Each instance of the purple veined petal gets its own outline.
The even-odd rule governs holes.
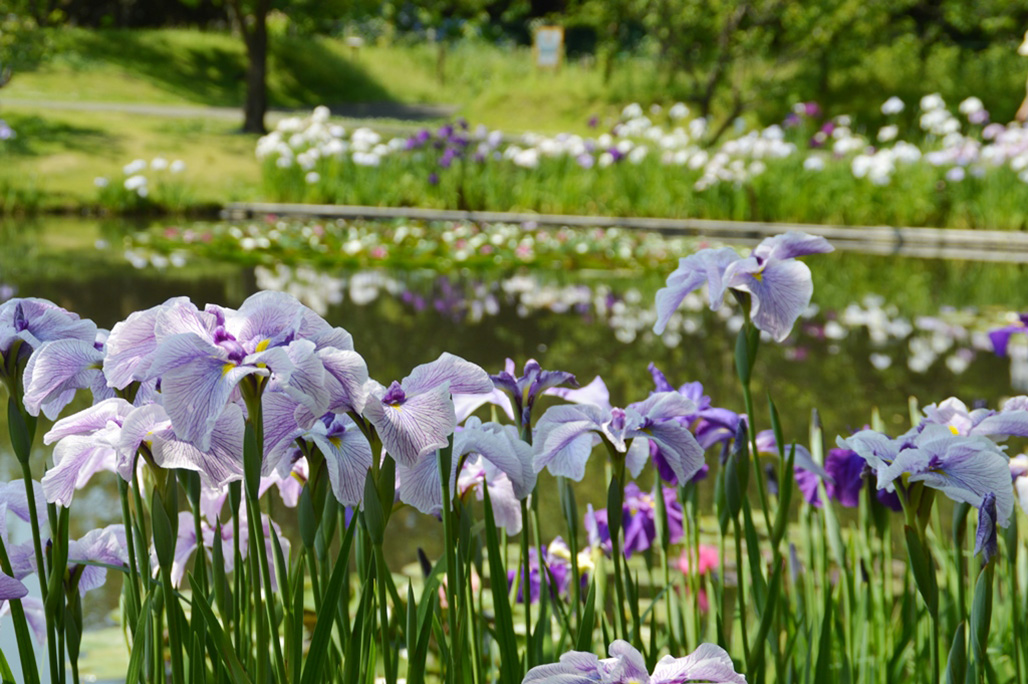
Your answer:
[[[202,451],[192,444],[178,438],[172,429],[165,429],[151,435],[153,456],[156,464],[166,469],[184,469],[198,472],[205,486],[216,490],[232,481],[241,480],[243,476],[242,457],[245,425],[242,410],[237,404],[228,403],[215,423],[210,436],[209,448]]]
[[[157,343],[157,349],[153,350],[149,355],[151,362],[163,343],[169,339],[179,335],[192,334],[203,340],[213,343],[215,330],[219,324],[218,318],[210,312],[200,310],[190,301],[185,297],[172,299],[164,305],[158,308],[153,332]],[[153,377],[160,374],[147,367],[143,378]]]
[[[662,334],[672,315],[677,309],[687,294],[701,287],[704,283],[708,283],[710,308],[714,311],[722,306],[724,294],[723,276],[727,267],[741,258],[731,247],[720,249],[706,249],[679,260],[679,267],[668,276],[665,287],[657,291],[656,298],[657,320],[653,329],[656,334]]]
[[[607,418],[599,407],[587,405],[561,405],[550,407],[543,415],[536,427],[533,442],[533,468],[537,474],[546,468],[554,475],[564,476],[576,481],[581,481],[585,473],[585,467],[594,445],[599,442],[602,422]]]
[[[178,535],[174,552],[171,574],[172,585],[176,588],[180,587],[190,558],[196,550],[198,545],[195,529],[193,514],[187,511],[181,511],[178,517]],[[151,546],[151,567],[157,567],[156,550]]]
[[[401,383],[404,390],[408,395],[421,393],[435,388],[444,383],[449,383],[450,393],[475,394],[489,393],[494,388],[488,374],[482,368],[460,357],[444,352],[437,360],[415,367]]]
[[[90,342],[76,339],[67,339],[43,343],[30,357],[24,372],[25,393],[23,399],[26,409],[30,415],[38,416],[41,409],[49,420],[55,420],[73,396],[76,390],[89,387],[96,376],[101,375],[100,368],[105,355]]]
[[[872,430],[863,430],[847,438],[837,437],[837,444],[839,448],[850,450],[858,454],[879,476],[879,490],[882,486],[882,473],[894,460],[899,452],[899,444],[885,435]]]
[[[48,445],[70,435],[79,435],[88,434],[108,427],[108,423],[122,424],[125,418],[133,411],[134,406],[120,397],[105,400],[79,412],[61,419],[44,435],[43,442]]]
[[[511,420],[516,420],[510,398],[505,392],[497,387],[490,392],[475,394],[458,393],[453,396],[457,424],[461,424],[480,407],[487,403],[500,407]]]
[[[746,677],[736,672],[734,664],[728,653],[718,646],[710,643],[703,643],[690,655],[680,658],[666,656],[657,663],[650,680],[651,684],[686,684],[694,682],[702,682],[710,684],[745,684]]]
[[[102,529],[92,530],[78,540],[69,541],[68,554],[69,566],[82,561],[91,561],[112,565],[123,566],[127,564],[125,532],[123,524],[115,524]],[[86,592],[98,588],[104,584],[107,574],[107,568],[94,565],[83,565],[78,587],[80,595],[84,596]]]
[[[659,447],[667,464],[671,467],[680,483],[689,482],[704,465],[704,450],[689,430],[684,426],[674,421],[653,424],[642,431],[642,435],[654,441]],[[644,456],[649,457],[648,447]]]
[[[951,425],[957,428],[961,434],[966,434],[972,425],[971,415],[966,405],[955,397],[951,397],[937,404],[930,404],[923,409],[926,421],[943,425]]]
[[[268,473],[279,470],[283,460],[295,447],[297,439],[311,426],[301,424],[297,417],[301,406],[295,399],[283,392],[268,390],[262,396],[262,414],[264,433],[264,470]]]
[[[41,483],[48,503],[54,503],[65,508],[69,508],[75,491],[83,488],[96,473],[102,471],[116,472],[116,451],[114,446],[121,430],[114,428],[100,431],[91,435],[70,435],[59,441],[53,451],[54,466],[45,473]]]
[[[974,555],[982,554],[982,562],[987,564],[990,560],[998,554],[998,543],[996,526],[997,514],[996,495],[992,492],[987,492],[979,509],[979,514],[974,551]]]
[[[764,261],[775,260],[785,260],[812,254],[833,252],[834,248],[825,238],[797,231],[792,231],[764,239],[753,251],[752,255]]]
[[[922,481],[927,486],[940,490],[953,500],[980,507],[986,494],[992,491],[996,496],[998,524],[1006,528],[1014,506],[1013,494],[1010,484],[1009,460],[996,445],[986,438],[955,435],[946,426],[928,425],[917,439],[914,447],[902,450],[888,467],[878,472],[880,490],[885,482],[891,482],[905,474],[910,482]]]
[[[772,429],[760,431],[756,437],[757,448],[762,453],[772,454],[787,459],[794,450],[794,467],[808,471],[823,479],[827,482],[832,482],[833,478],[821,465],[816,463],[808,449],[797,443],[787,444],[780,452]]]
[[[482,459],[480,466],[485,470],[485,485],[488,489],[496,525],[505,529],[508,535],[515,535],[520,533],[522,528],[522,521],[520,504],[522,499],[517,496],[510,478],[504,473]],[[484,500],[480,484],[476,488],[479,500]],[[477,463],[469,467],[478,467]]]
[[[237,311],[226,313],[226,329],[238,340],[245,345],[249,342],[252,346],[264,340],[283,343],[284,338],[294,336],[300,337],[300,328],[306,307],[291,295],[277,291],[262,291],[248,297]]]
[[[244,365],[253,365],[264,364],[273,371],[271,386],[285,392],[302,404],[315,416],[319,416],[328,411],[330,396],[325,384],[325,369],[321,360],[315,353],[314,343],[307,340],[295,340],[286,346],[276,347],[247,356],[244,360]]]
[[[655,364],[652,362],[648,365],[648,369],[654,381],[657,392],[665,392],[674,391],[674,387],[669,382],[666,378],[663,372],[659,370]]]
[[[791,260],[760,263],[751,257],[731,264],[725,272],[725,281],[728,287],[752,294],[750,317],[757,328],[770,334],[776,341],[781,342],[788,336],[795,322],[810,302],[813,292],[813,285],[810,269],[802,262]]]
[[[572,403],[593,405],[599,407],[604,413],[608,413],[613,409],[609,397],[609,390],[600,376],[595,376],[593,380],[587,385],[578,389],[560,388],[553,388],[546,390],[544,394],[561,398]]]
[[[0,304],[0,354],[6,354],[15,339],[22,339],[33,351],[45,342],[66,339],[78,339],[92,344],[96,338],[97,326],[90,320],[81,318],[76,314],[68,311],[45,299],[33,298],[14,298]]]
[[[193,444],[202,451],[207,451],[210,447],[211,434],[234,389],[243,378],[252,374],[267,374],[267,370],[251,366],[238,366],[216,356],[201,356],[194,358],[192,363],[175,367],[164,372],[161,378],[161,388],[164,406],[178,438]]]
[[[289,471],[281,476],[274,478],[274,483],[285,506],[289,508],[296,508],[305,485],[309,478],[309,469],[305,457],[300,457]]]
[[[28,590],[22,582],[14,578],[7,575],[0,571],[0,601],[5,601],[24,598],[28,594]]]
[[[695,402],[675,391],[652,393],[646,400],[628,405],[644,417],[650,421],[659,422],[686,417],[694,414],[699,409]]]
[[[337,418],[346,429],[341,434],[327,435],[316,432],[309,436],[324,456],[333,493],[340,504],[350,507],[362,506],[364,486],[367,473],[373,465],[373,455],[370,445],[355,423],[347,417]]]
[[[603,681],[599,658],[593,653],[571,651],[561,655],[558,663],[537,666],[530,669],[521,684],[596,684]]]
[[[504,427],[494,423],[483,424],[476,418],[471,418],[463,430],[454,434],[453,459],[457,461],[469,454],[478,454],[510,479],[521,499],[526,498],[535,486],[535,473],[524,466],[531,458],[531,446],[519,439],[513,439],[504,431]],[[530,477],[525,471],[531,472]]]
[[[448,386],[445,382],[434,389],[407,397],[402,403],[384,403],[382,396],[374,396],[366,403],[364,415],[376,429],[384,447],[397,463],[409,468],[414,466],[421,457],[447,445],[449,436],[455,428],[455,413]]]
[[[544,370],[540,369],[532,382],[528,394],[530,404],[538,394],[546,390],[566,384],[573,389],[580,387],[574,374],[564,371]]]
[[[366,362],[358,353],[351,350],[324,348],[317,352],[325,371],[325,385],[329,395],[328,410],[337,413],[354,412],[363,413],[366,396],[364,386],[369,378]]]
[[[142,444],[152,441],[155,434],[170,432],[171,424],[170,419],[161,404],[149,404],[141,407],[134,407],[124,419],[116,447],[118,454],[118,471],[122,478],[129,482],[133,480],[132,466],[136,461],[136,454]]]
[[[613,682],[648,682],[650,678],[643,655],[626,641],[618,639],[612,642],[609,648],[609,654],[611,658],[601,660],[600,665],[606,672],[607,680]]]
[[[222,365],[230,363],[227,352],[213,343],[211,339],[204,338],[194,333],[190,332],[170,336],[162,340],[152,355],[145,379],[147,380],[159,378],[174,368],[202,361],[216,360]]]
[[[995,441],[1004,439],[1009,436],[1017,436],[1024,437],[1028,436],[1028,411],[1021,409],[1005,409],[986,417],[971,428],[968,434],[985,436]]]
[[[397,492],[400,501],[412,506],[424,514],[439,515],[443,509],[441,486],[441,477],[437,458],[432,454],[426,454],[411,467],[397,462],[396,470],[398,483]],[[455,492],[457,459],[451,459],[450,491]]]
[[[110,386],[121,390],[133,381],[142,380],[145,376],[150,362],[150,358],[157,347],[156,330],[158,315],[163,309],[186,306],[192,306],[187,297],[176,297],[168,300],[162,304],[143,311],[134,312],[113,327],[105,343],[105,354],[103,364],[103,372]]]
[[[698,443],[705,449],[717,443],[726,442],[735,438],[740,420],[745,421],[745,416],[724,408],[711,408],[703,411],[699,414],[699,419],[694,428]]]

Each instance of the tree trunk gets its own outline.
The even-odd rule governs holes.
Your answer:
[[[252,15],[246,16],[237,10],[236,16],[246,47],[248,63],[246,77],[246,97],[244,107],[243,132],[262,134],[266,132],[264,121],[267,105],[266,83],[267,69],[267,16],[270,8],[267,0],[259,0],[255,3]]]

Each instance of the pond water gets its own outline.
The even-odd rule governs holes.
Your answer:
[[[646,366],[653,361],[674,384],[700,380],[714,405],[742,410],[731,354],[740,317],[730,309],[712,314],[698,297],[661,338],[652,335],[652,301],[667,273],[595,272],[533,272],[483,273],[415,271],[318,272],[302,268],[244,267],[229,263],[189,261],[177,267],[162,261],[161,268],[124,256],[123,237],[137,226],[83,220],[45,219],[36,222],[0,222],[0,295],[45,297],[108,328],[134,311],[153,306],[173,296],[185,295],[201,306],[208,301],[235,307],[258,289],[285,289],[321,312],[331,324],[347,328],[374,377],[385,384],[447,350],[496,373],[510,357],[520,366],[533,357],[544,367],[572,371],[583,384],[600,374],[608,386],[614,406],[641,400],[654,387]],[[916,397],[922,405],[954,396],[995,406],[1003,397],[1023,391],[1028,348],[1012,344],[1013,360],[992,355],[985,332],[1025,305],[1020,293],[1026,266],[930,261],[836,253],[806,258],[814,275],[816,311],[800,322],[786,345],[763,344],[755,376],[756,397],[771,393],[782,416],[787,439],[806,440],[812,408],[819,410],[827,439],[864,426],[875,406],[898,433],[909,424],[908,397]],[[113,490],[95,486],[76,499],[76,522],[83,530],[120,518]],[[429,555],[437,553],[435,520],[403,511],[390,525],[415,528]],[[6,425],[0,424],[0,476],[14,477],[14,461],[6,442]],[[603,505],[604,491],[587,483],[578,491],[579,501]],[[94,624],[117,604],[116,583],[112,583],[104,610],[91,599]],[[416,547],[394,549],[394,568],[416,561]],[[553,505],[554,514],[543,519],[561,520],[548,481],[540,499]],[[768,427],[764,402],[758,401],[758,427]],[[560,524],[543,533],[560,534]]]

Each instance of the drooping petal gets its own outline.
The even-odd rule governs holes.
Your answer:
[[[441,477],[437,458],[432,454],[427,454],[410,467],[403,463],[397,462],[396,470],[398,482],[397,493],[400,501],[412,506],[423,513],[431,515],[439,515],[443,509]],[[457,459],[453,458],[451,462],[449,489],[451,493],[455,491]]]
[[[763,260],[784,260],[812,254],[833,252],[834,248],[824,237],[812,235],[797,231],[792,231],[764,239],[753,251],[752,255]]]
[[[594,653],[571,651],[561,655],[558,663],[537,666],[530,669],[521,684],[595,684],[602,681],[599,658]]]
[[[350,418],[343,417],[339,419],[346,428],[342,434],[331,437],[316,433],[312,434],[311,438],[325,457],[332,490],[338,502],[345,506],[356,507],[362,504],[366,475],[373,463],[372,450],[367,440]]]
[[[369,400],[366,405],[364,415],[375,427],[386,451],[392,455],[397,464],[413,467],[421,456],[446,446],[455,426],[455,413],[446,382],[433,389],[408,397],[401,403],[384,403],[380,395]]]
[[[295,440],[303,434],[311,425],[301,425],[297,417],[300,404],[294,398],[283,392],[267,391],[262,395],[262,416],[264,432],[264,440],[263,451],[265,459],[263,472],[268,473],[278,470],[283,459],[295,446]]]
[[[619,639],[612,642],[609,648],[609,654],[611,658],[601,660],[601,668],[605,670],[605,674],[610,682],[649,682],[649,674],[646,668],[645,660],[640,652],[627,642]]]
[[[602,410],[592,405],[562,405],[549,408],[537,424],[533,441],[533,466],[536,474],[546,468],[554,475],[565,476],[575,481],[581,481],[585,473],[585,466],[593,447],[597,443],[605,416]]]
[[[645,401],[630,404],[629,408],[633,408],[649,421],[661,422],[693,415],[698,409],[697,405],[690,399],[675,391],[652,393]]]
[[[51,429],[44,435],[43,442],[48,445],[70,435],[80,435],[89,434],[107,427],[109,423],[122,424],[124,420],[134,409],[133,405],[121,398],[112,398],[103,401],[70,416],[63,418],[55,423]]]
[[[514,412],[509,395],[499,388],[494,388],[491,392],[475,394],[458,393],[453,395],[457,424],[461,424],[480,407],[487,403],[500,407],[511,420],[515,420]]]
[[[202,451],[193,444],[180,439],[172,429],[166,429],[151,435],[154,461],[160,466],[167,469],[184,469],[198,472],[207,487],[217,489],[230,482],[242,479],[243,475],[242,457],[245,425],[241,407],[231,402],[223,410],[215,423],[209,439],[209,448]]]
[[[20,339],[29,347],[26,351],[38,349],[44,342],[66,339],[78,339],[92,344],[96,340],[97,326],[90,320],[81,318],[76,314],[68,311],[45,299],[33,298],[14,298],[0,304],[0,354],[6,355],[15,339]]]
[[[361,355],[354,351],[332,348],[324,348],[317,352],[325,371],[325,385],[329,395],[328,410],[337,413],[345,413],[351,411],[358,413],[363,412],[366,395],[363,389],[369,378],[366,362]]]
[[[680,658],[666,656],[657,663],[652,675],[651,684],[686,684],[694,682],[712,684],[745,684],[746,677],[736,672],[734,664],[728,653],[718,646],[710,643],[702,643],[691,655]]]
[[[725,272],[727,287],[751,293],[752,299],[750,314],[755,327],[769,333],[776,341],[781,342],[788,336],[795,322],[810,302],[813,292],[813,285],[810,269],[802,262],[791,260],[760,263],[752,257],[731,264]]]
[[[511,439],[504,427],[494,423],[483,424],[476,418],[470,418],[465,428],[454,435],[453,459],[457,460],[468,454],[478,454],[510,478],[521,498],[526,498],[535,486],[535,475],[533,470],[528,476],[525,466],[526,461],[530,460],[531,448],[528,444],[517,438]]]
[[[407,395],[416,394],[434,389],[444,383],[449,383],[449,392],[457,394],[480,394],[492,391],[493,384],[488,375],[482,368],[458,356],[445,352],[434,361],[416,366],[401,384]]]
[[[307,340],[295,340],[286,346],[275,347],[247,356],[242,363],[246,365],[266,365],[272,372],[271,388],[283,391],[291,396],[308,409],[312,415],[319,416],[325,413],[329,406],[329,394],[325,384],[325,369],[323,363],[315,353],[314,343]]]
[[[863,430],[845,439],[841,437],[837,438],[838,447],[855,452],[875,471],[881,476],[882,471],[893,462],[899,451],[899,445],[887,436],[872,430]]]
[[[982,554],[982,561],[985,565],[998,554],[998,540],[996,527],[997,517],[996,498],[994,492],[987,492],[984,497],[982,504],[979,509],[979,517],[976,532],[974,555]]]
[[[665,287],[657,291],[656,298],[657,320],[653,329],[656,334],[662,334],[672,315],[684,299],[686,295],[707,283],[709,288],[710,309],[715,310],[722,306],[725,288],[723,277],[728,266],[741,258],[732,248],[706,249],[680,259],[678,268],[668,276]]]
[[[70,507],[74,492],[87,484],[94,474],[104,470],[114,472],[116,468],[116,452],[114,445],[120,431],[116,430],[102,430],[92,435],[70,435],[59,441],[53,451],[54,467],[46,471],[41,481],[47,502],[66,508]]]
[[[90,387],[96,376],[101,374],[100,368],[105,355],[90,342],[77,339],[66,339],[43,343],[29,359],[24,372],[24,405],[30,415],[38,416],[41,409],[49,420],[55,420],[73,396],[76,390]]]
[[[69,541],[68,554],[68,562],[73,565],[85,561],[91,561],[110,565],[123,566],[127,564],[125,532],[123,524],[115,524],[102,529],[92,530],[78,540]],[[98,588],[106,581],[107,569],[103,566],[83,564],[78,586],[80,594],[84,596],[87,591]]]
[[[159,312],[167,308],[193,306],[187,297],[176,297],[168,300],[162,304],[142,311],[134,312],[126,319],[114,325],[105,343],[105,356],[103,362],[103,372],[110,386],[122,390],[133,381],[142,380],[146,375],[152,354],[157,348],[156,326]]]
[[[642,435],[654,441],[659,447],[666,463],[672,468],[679,483],[688,483],[704,465],[704,451],[690,431],[684,426],[674,421],[653,424],[641,431]],[[648,447],[645,456],[649,455]]]
[[[578,389],[560,388],[553,388],[546,390],[544,394],[558,397],[570,402],[581,404],[589,404],[599,407],[605,413],[609,413],[613,407],[610,402],[609,390],[600,376],[595,376],[593,380],[587,385]]]
[[[0,601],[19,599],[23,598],[28,594],[28,590],[22,582],[1,572],[0,573]]]

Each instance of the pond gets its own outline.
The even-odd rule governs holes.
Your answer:
[[[234,307],[259,289],[285,289],[352,334],[356,350],[366,358],[371,375],[385,384],[447,351],[463,356],[495,374],[509,357],[519,366],[535,357],[543,367],[572,371],[583,385],[599,374],[606,381],[614,406],[641,400],[654,386],[647,367],[652,361],[675,385],[699,380],[715,406],[743,409],[731,355],[740,318],[731,308],[712,314],[699,297],[690,300],[662,338],[653,335],[653,296],[667,275],[663,272],[535,270],[506,272],[369,270],[326,272],[304,267],[251,267],[209,260],[150,258],[124,250],[125,237],[141,226],[64,218],[0,222],[0,296],[45,297],[108,328],[131,313],[184,294],[201,306],[208,301]],[[1019,288],[1026,266],[933,261],[837,253],[805,259],[814,273],[814,305],[784,345],[763,344],[756,370],[757,397],[770,393],[782,414],[786,439],[806,441],[812,409],[818,409],[828,440],[869,423],[874,407],[897,434],[910,424],[908,398],[914,397],[923,405],[953,396],[994,406],[1004,397],[1024,390],[1025,347],[1011,344],[1012,360],[993,355],[985,333],[1024,305]],[[120,520],[117,498],[93,487],[77,507],[76,523],[84,528]],[[409,526],[431,556],[439,551],[436,521],[413,512],[394,516],[392,526]],[[117,583],[109,583],[106,608],[92,606],[92,622],[97,625],[117,603]],[[416,562],[416,547],[390,547],[395,568]],[[6,443],[0,443],[0,475],[14,476],[14,460]],[[581,502],[604,506],[602,485],[580,489]],[[548,478],[542,489],[555,511],[543,520],[561,520]],[[768,428],[765,401],[757,402],[759,427]],[[544,536],[559,534],[562,526],[555,522]],[[589,473],[599,484],[603,473]]]

